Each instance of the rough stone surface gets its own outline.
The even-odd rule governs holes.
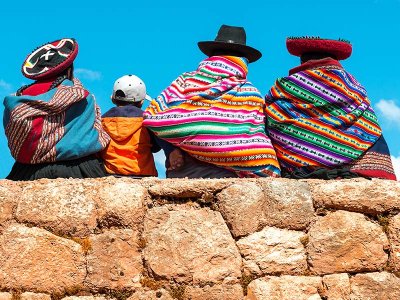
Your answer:
[[[383,268],[387,261],[388,256],[383,250],[389,248],[387,238],[380,226],[366,219],[364,215],[356,213],[344,211],[337,211],[320,218],[309,230],[309,241],[307,245],[308,261],[312,271],[318,274],[325,274],[347,272],[357,272],[374,271]]]
[[[127,300],[173,300],[174,298],[170,295],[168,291],[164,289],[159,289],[155,291],[151,290],[138,289],[138,290],[133,293]]]
[[[275,178],[272,180],[258,180],[265,193],[266,200],[264,207],[266,225],[295,230],[304,230],[314,218],[314,209],[311,194],[307,183],[295,180]]]
[[[160,207],[156,207],[149,210],[145,218],[144,231],[143,235],[146,242],[144,253],[145,260],[148,268],[155,276],[166,279],[172,279],[178,282],[192,282],[196,284],[237,280],[241,275],[241,257],[233,239],[220,213],[206,209],[195,209],[185,205],[167,205]]]
[[[0,292],[0,300],[12,300],[12,294],[7,292]]]
[[[62,298],[62,300],[107,300],[114,299],[106,296],[69,296],[67,297]]]
[[[101,207],[99,221],[99,226],[109,228],[114,226],[123,227],[140,228],[143,222],[145,211],[145,202],[148,195],[147,190],[142,186],[137,183],[134,179],[116,178],[111,177],[104,180],[98,191],[99,196],[98,200]]]
[[[390,219],[387,230],[390,244],[391,252],[390,259],[389,261],[391,269],[397,272],[400,272],[400,214],[398,214],[391,218]]]
[[[197,300],[242,299],[247,291],[246,299],[329,299],[399,299],[400,249],[400,197],[399,184],[393,181],[360,179],[327,181],[315,180],[295,180],[272,178],[242,179],[169,179],[145,178],[140,180],[110,177],[95,179],[43,179],[29,182],[0,181],[0,292],[0,300],[49,300],[53,299],[86,300],[124,299],[130,295],[130,300]]]
[[[350,299],[353,300],[369,299],[378,300],[396,300],[400,299],[400,279],[394,275],[390,273],[384,272],[376,273],[358,274],[350,279],[351,289],[351,294]]]
[[[21,188],[15,182],[7,180],[2,180],[0,186],[0,231],[5,223],[13,218],[13,211],[16,207],[18,198],[21,193]]]
[[[317,207],[330,208],[372,214],[380,214],[387,211],[396,210],[400,210],[400,182],[398,181],[375,179],[371,180],[363,179],[353,179],[351,180],[337,180],[327,181],[321,180],[309,181],[311,188],[314,201]]]
[[[190,286],[186,287],[185,292],[183,298],[185,300],[243,300],[243,291],[242,287],[238,284],[234,285],[219,285],[199,287],[192,287]]]
[[[342,274],[337,274],[325,275],[322,280],[323,286],[323,290],[322,295],[326,297],[326,299],[331,300],[346,300],[350,299],[350,292],[351,292],[349,276],[347,273],[340,273]]]
[[[140,286],[140,280],[143,269],[139,233],[130,229],[117,229],[110,230],[98,235],[91,235],[89,239],[89,247],[87,255],[87,276],[84,283],[93,291],[105,289],[119,289],[134,288]]]
[[[20,297],[21,300],[51,300],[51,296],[49,295],[50,294],[40,293],[25,292],[21,294]]]
[[[302,232],[288,230],[271,227],[266,227],[261,231],[239,240],[237,244],[243,258],[244,267],[245,273],[261,276],[267,275],[288,274],[292,275],[297,274],[303,274],[307,269],[306,253],[301,240],[305,238],[306,234]]]
[[[319,292],[322,290],[322,281],[320,277],[311,276],[307,277],[303,276],[291,276],[271,277],[267,276],[256,280],[250,283],[248,287],[246,300],[303,300],[316,300],[321,299]]]
[[[94,200],[96,197],[96,188],[97,184],[93,181],[88,181],[76,179],[64,180],[59,179],[55,180],[42,179],[35,181],[27,182],[23,188],[19,198],[18,206],[16,212],[16,218],[18,222],[32,224],[38,227],[45,228],[60,235],[77,236],[86,236],[93,232],[97,225],[97,217],[96,204]]]
[[[152,196],[165,198],[166,197],[180,199],[193,198],[201,202],[212,202],[214,198],[214,193],[221,191],[223,189],[232,183],[235,179],[198,179],[194,180],[180,179],[166,179],[159,182],[149,187],[149,192]]]
[[[307,183],[286,179],[259,179],[256,181],[238,182],[226,188],[217,195],[218,203],[218,210],[221,212],[235,237],[241,237],[256,232],[266,225],[296,230],[305,230],[314,217],[314,210],[311,195]]]
[[[58,237],[44,230],[37,228],[29,228],[22,225],[12,225],[4,230],[0,238],[0,287],[11,289],[50,293],[54,292],[61,293],[72,288],[81,288],[86,272],[85,260],[81,245],[69,240]]]
[[[231,230],[232,234],[236,237],[244,236],[255,232],[262,228],[262,224],[266,223],[265,218],[264,207],[265,197],[263,192],[256,182],[245,182],[241,184],[234,184],[226,188],[217,195],[218,201],[218,210],[220,211]]]

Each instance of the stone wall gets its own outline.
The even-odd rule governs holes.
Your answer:
[[[43,299],[90,300],[111,298],[119,300],[154,299],[230,300],[241,299],[400,299],[400,182],[362,179],[334,181],[270,179],[176,180],[143,179],[141,180],[110,178],[105,179],[75,180],[40,180],[33,182],[0,181],[0,300],[7,299],[39,300]]]

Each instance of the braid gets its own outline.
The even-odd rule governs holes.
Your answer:
[[[63,72],[63,74],[57,77],[52,83],[48,90],[49,91],[52,89],[56,88],[57,86],[61,84],[64,80],[69,78],[67,72]],[[16,93],[17,96],[21,96],[23,91],[29,87],[35,84],[36,82],[36,81],[28,85],[25,85],[18,89]]]
[[[17,90],[16,95],[17,96],[21,96],[23,91],[27,88],[33,85],[35,83],[32,83],[28,85],[24,85]]]
[[[50,90],[57,87],[59,85],[66,79],[68,78],[67,75],[62,75],[58,77],[57,76],[56,80],[54,80],[49,89]]]

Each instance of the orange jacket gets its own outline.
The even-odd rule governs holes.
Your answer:
[[[104,114],[102,118],[102,125],[111,138],[109,145],[103,150],[102,155],[106,169],[109,174],[144,176],[157,176],[157,172],[152,153],[152,143],[150,135],[146,128],[142,126],[143,119],[142,110],[132,105],[114,107]]]

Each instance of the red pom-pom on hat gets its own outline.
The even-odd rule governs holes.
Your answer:
[[[339,40],[324,39],[317,37],[291,37],[286,39],[286,44],[287,48],[290,54],[301,57],[300,56],[306,53],[325,53],[333,55],[337,60],[342,60],[346,59],[351,56],[352,50],[352,46],[349,41],[339,39]]]

